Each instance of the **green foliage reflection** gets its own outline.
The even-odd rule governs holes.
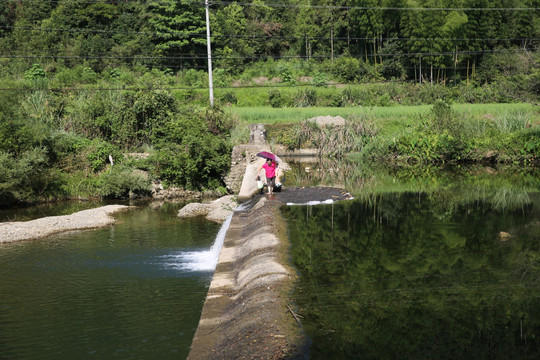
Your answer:
[[[313,359],[377,359],[400,358],[429,359],[465,358],[474,359],[510,358],[533,359],[539,356],[540,321],[538,292],[540,264],[540,228],[536,220],[540,214],[537,206],[539,198],[537,193],[528,194],[529,202],[518,209],[498,208],[485,201],[465,202],[451,201],[453,190],[446,194],[406,193],[373,194],[358,200],[317,207],[288,207],[285,211],[289,221],[293,260],[301,275],[293,300],[304,317],[304,327],[313,340],[311,354]],[[501,230],[512,235],[509,240],[498,237]]]

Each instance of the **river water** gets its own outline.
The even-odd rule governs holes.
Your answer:
[[[0,245],[0,359],[182,359],[187,357],[213,271],[213,266],[204,265],[212,262],[209,250],[221,225],[200,218],[179,220],[176,214],[181,205],[166,204],[159,208],[143,206],[135,210],[117,215],[119,221],[116,225],[102,229],[67,233],[39,240]],[[32,212],[19,210],[10,216],[21,218],[32,217]],[[63,214],[65,206],[61,206],[57,211]],[[49,215],[56,210],[48,207]],[[37,214],[46,214],[42,208]]]
[[[292,260],[300,275],[290,302],[301,316],[304,328],[311,340],[310,355],[312,359],[459,358],[540,359],[540,185],[538,172],[520,169],[497,169],[481,167],[450,169],[425,168],[395,169],[383,171],[361,168],[357,164],[326,162],[293,164],[293,170],[286,175],[285,186],[339,185],[350,191],[355,199],[327,205],[283,207],[283,214],[288,218]],[[221,225],[199,218],[178,220],[175,214],[183,204],[166,204],[157,208],[144,204],[136,210],[118,214],[118,224],[103,229],[66,233],[34,241],[0,245],[0,359],[183,359],[187,357],[211,278],[218,247],[211,248],[219,236]],[[102,204],[74,203],[56,207],[46,206],[0,213],[2,220],[25,220],[42,216],[63,214]]]
[[[538,171],[518,169],[498,169],[478,167],[445,171],[438,169],[412,169],[375,174],[368,172],[347,173],[347,168],[335,167],[346,174],[342,181],[355,189],[355,199],[329,205],[286,207],[284,212],[289,224],[292,258],[300,276],[292,298],[311,342],[310,353],[312,359],[540,359],[540,179]],[[318,164],[311,164],[307,173],[296,175],[304,181],[313,181],[323,171],[318,171]],[[333,182],[340,182],[340,175],[333,178]]]

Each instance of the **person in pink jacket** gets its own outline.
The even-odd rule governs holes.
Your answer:
[[[265,169],[266,178],[267,180],[268,194],[272,194],[273,193],[273,189],[275,185],[276,173],[278,164],[270,159],[267,159],[265,163],[261,166],[259,167],[258,171],[257,180],[261,179],[260,178],[260,173],[261,169]]]

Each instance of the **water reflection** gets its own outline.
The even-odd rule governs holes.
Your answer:
[[[66,233],[34,241],[0,245],[0,359],[181,359],[187,356],[211,278],[212,272],[187,272],[171,264],[170,255],[189,249],[203,249],[211,247],[220,225],[201,219],[187,219],[179,221],[176,214],[181,205],[165,204],[160,208],[144,207],[118,215],[119,222],[113,226],[96,230]]]
[[[450,201],[467,202],[474,202],[480,200],[489,202],[493,207],[500,210],[511,209],[519,209],[531,203],[529,192],[536,192],[540,187],[540,170],[533,168],[527,169],[501,165],[496,168],[484,165],[452,166],[384,167],[375,164],[367,165],[352,161],[313,157],[287,157],[286,160],[292,169],[286,172],[284,184],[290,186],[330,186],[344,189],[356,197],[362,197],[368,201],[372,201],[371,197],[375,194],[403,191],[444,195],[440,190],[446,190],[446,194],[452,194]]]
[[[304,327],[312,339],[311,355],[313,359],[353,359],[419,358],[434,359],[461,358],[478,359],[506,358],[537,359],[540,355],[540,279],[540,198],[535,181],[527,175],[519,177],[467,170],[426,178],[395,172],[362,185],[364,192],[356,191],[354,200],[326,206],[287,207],[283,209],[288,218],[294,263],[301,275],[293,297],[299,313],[304,316]],[[395,186],[393,193],[388,181],[391,177]],[[511,237],[501,237],[501,232],[506,233]]]

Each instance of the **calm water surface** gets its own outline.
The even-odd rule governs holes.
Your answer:
[[[221,225],[201,219],[178,220],[176,214],[180,206],[169,204],[156,210],[146,206],[117,216],[119,223],[103,229],[68,233],[39,240],[0,245],[0,359],[186,359],[198,321],[212,273],[190,271],[179,265],[178,254],[186,250],[208,249],[214,241]]]
[[[340,185],[352,193],[356,199],[328,205],[283,207],[289,222],[292,259],[300,275],[296,290],[291,296],[312,343],[309,351],[312,359],[540,359],[540,175],[536,172],[485,168],[459,169],[450,171],[425,167],[378,172],[351,164],[321,161],[295,165],[286,177],[285,186]],[[176,213],[181,205],[168,204],[158,210],[147,206],[118,215],[120,222],[104,229],[68,233],[43,239],[0,246],[0,359],[183,359],[187,356],[211,278],[212,270],[192,271],[183,260],[208,249],[214,241],[220,225],[201,219],[177,220]],[[1,213],[2,220],[23,220],[52,214],[46,206]],[[73,203],[60,207],[59,215],[81,210],[89,205]],[[501,231],[510,234],[509,238],[499,236]]]
[[[311,339],[310,356],[316,359],[540,359],[540,205],[539,178],[537,173],[502,172],[476,168],[471,170],[420,176],[396,172],[375,178],[370,174],[357,174],[355,199],[329,205],[285,207],[284,211],[289,223],[293,261],[300,275],[292,300],[303,317],[304,328]],[[317,174],[313,171],[295,176],[304,180]]]

